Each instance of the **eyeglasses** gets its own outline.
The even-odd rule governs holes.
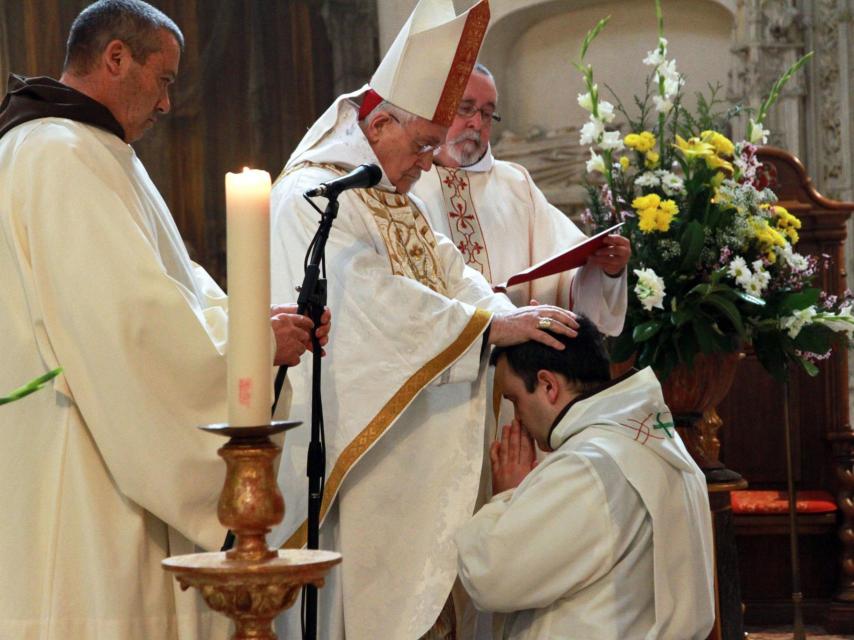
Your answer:
[[[435,144],[420,144],[415,140],[406,127],[398,118],[391,113],[387,113],[402,129],[409,139],[413,149],[413,153],[417,155],[431,154],[432,155],[441,150],[445,143],[444,142]]]
[[[500,122],[502,117],[495,112],[493,107],[489,106],[485,106],[477,109],[473,103],[462,103],[458,106],[457,115],[466,119],[474,117],[475,113],[479,112],[484,123],[489,124],[491,121]]]

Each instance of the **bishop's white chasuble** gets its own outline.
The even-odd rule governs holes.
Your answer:
[[[320,637],[347,640],[395,638],[416,640],[431,628],[447,599],[457,574],[452,534],[473,512],[481,470],[486,402],[484,334],[493,311],[508,311],[514,308],[506,297],[493,294],[486,280],[468,267],[448,240],[432,231],[416,198],[395,193],[385,176],[376,189],[344,191],[326,251],[329,305],[334,318],[323,370],[323,395],[326,430],[327,476],[322,509],[321,547],[341,551],[343,559],[320,592]],[[303,280],[303,258],[320,219],[301,194],[364,163],[379,163],[358,125],[356,105],[343,95],[315,124],[294,153],[273,190],[272,278],[274,298],[293,291]],[[273,543],[299,547],[305,543],[307,427],[288,432],[279,476],[287,507],[285,522],[273,535]],[[290,373],[294,391],[291,418],[309,421],[311,373],[307,366]],[[298,638],[299,622],[296,610],[280,618],[279,631]]]

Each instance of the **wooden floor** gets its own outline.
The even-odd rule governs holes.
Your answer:
[[[773,628],[747,628],[747,640],[791,640],[793,637],[792,627],[775,627]],[[823,640],[854,640],[854,635],[832,635],[827,633],[820,627],[807,626],[806,631],[806,637],[811,639],[815,638]]]

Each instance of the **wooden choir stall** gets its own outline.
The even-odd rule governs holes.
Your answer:
[[[805,622],[822,625],[834,633],[854,633],[854,436],[849,419],[848,353],[841,348],[819,364],[820,374],[813,379],[801,370],[792,373],[788,396],[792,438],[792,463],[798,493],[798,537]],[[786,461],[783,387],[772,379],[749,351],[738,367],[734,386],[717,409],[723,424],[721,432],[721,461],[744,476],[752,493],[733,492],[733,515],[745,624],[792,624],[791,570],[786,489]],[[829,200],[816,191],[799,160],[782,149],[762,147],[759,154],[763,164],[762,173],[782,205],[803,221],[797,249],[802,254],[824,255],[829,267],[816,278],[816,285],[831,294],[840,294],[846,290],[845,244],[847,222],[854,204]]]

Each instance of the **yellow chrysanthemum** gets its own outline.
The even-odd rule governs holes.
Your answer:
[[[638,211],[639,222],[638,227],[642,233],[650,233],[656,230],[657,226],[657,215],[658,209],[654,207],[650,208],[642,209]]]
[[[629,168],[630,164],[630,160],[627,156],[623,156],[619,158],[619,163],[622,170],[625,171]]]
[[[782,247],[786,245],[786,239],[779,231],[772,227],[764,220],[758,221],[754,220],[752,227],[755,237],[759,243],[763,251],[771,251],[776,246]]]
[[[733,143],[725,136],[717,132],[709,130],[701,132],[701,140],[710,144],[714,147],[715,151],[719,156],[732,157],[735,149]]]
[[[654,151],[648,151],[645,156],[645,162],[644,160],[645,167],[651,169],[657,167],[659,163],[660,157],[658,153]]]
[[[676,135],[676,146],[686,158],[704,158],[715,154],[715,148],[709,143],[701,141],[699,138],[693,137],[686,141],[681,136]]]
[[[656,220],[656,228],[658,231],[665,232],[669,230],[671,222],[672,222],[674,215],[661,209],[659,209],[657,213]]]
[[[672,217],[678,213],[678,208],[676,202],[673,200],[667,199],[669,200],[663,200],[658,207]]]
[[[772,208],[776,219],[776,226],[779,228],[788,228],[801,229],[801,221],[782,206],[776,205]]]
[[[623,139],[626,146],[641,153],[645,153],[655,147],[656,141],[654,134],[648,131],[644,131],[638,134],[634,133],[629,134]]]
[[[645,196],[636,197],[632,202],[632,207],[640,212],[641,210],[652,209],[657,209],[662,200],[659,195],[653,193]]]
[[[649,195],[636,198],[633,200],[632,205],[638,212],[639,223],[638,227],[641,232],[647,234],[654,231],[667,232],[669,229],[674,217],[678,214],[678,208],[674,200],[663,200],[656,194],[649,194]]]
[[[790,228],[785,229],[785,233],[789,238],[790,243],[793,245],[799,243],[799,235],[797,231],[793,228],[789,227]]]

